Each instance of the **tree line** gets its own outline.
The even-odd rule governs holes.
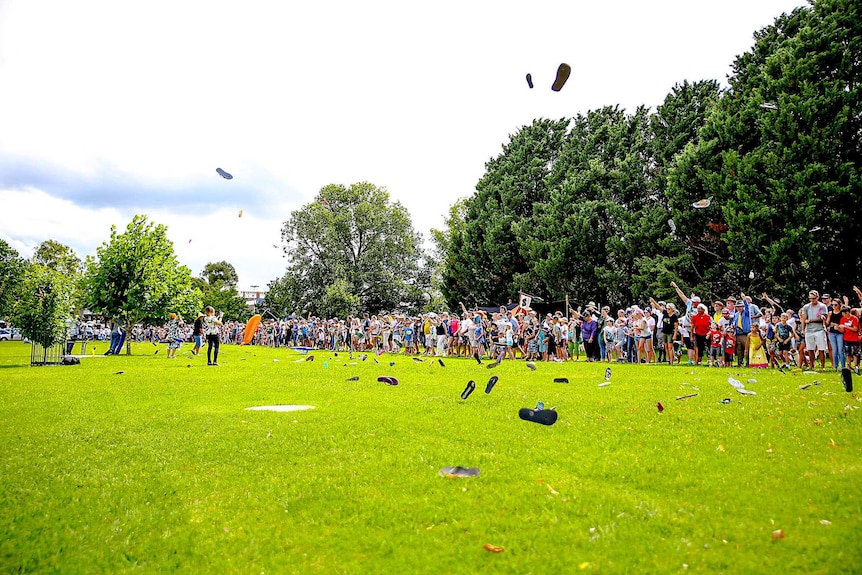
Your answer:
[[[146,216],[137,215],[122,232],[112,225],[110,240],[97,247],[97,254],[82,261],[69,246],[52,240],[41,242],[30,260],[22,258],[6,241],[0,240],[0,318],[6,318],[28,338],[47,348],[67,338],[68,322],[88,310],[122,326],[129,332],[137,324],[161,325],[171,311],[191,317],[205,305],[217,307],[232,319],[246,319],[250,314],[244,299],[236,293],[238,277],[235,268],[227,262],[207,263],[200,277],[192,277],[190,269],[179,264],[165,226],[149,221]]]
[[[282,227],[282,248],[288,263],[284,275],[269,282],[264,307],[275,316],[304,315],[343,317],[364,312],[458,309],[460,302],[492,306],[515,300],[521,290],[549,300],[598,301],[617,305],[673,296],[671,280],[718,300],[731,293],[767,291],[790,303],[811,286],[848,294],[862,260],[862,225],[858,206],[862,125],[862,17],[859,4],[848,0],[822,0],[784,15],[754,34],[754,47],[734,60],[725,90],[715,80],[685,81],[673,87],[655,111],[641,106],[631,113],[611,105],[563,119],[537,119],[513,133],[499,155],[489,160],[473,195],[452,205],[442,230],[430,230],[434,251],[426,251],[406,209],[384,189],[368,182],[324,186],[312,201],[290,215]],[[176,258],[164,227],[137,215],[122,232],[112,226],[110,239],[82,263],[67,246],[48,240],[28,262],[0,240],[0,317],[36,324],[39,317],[57,319],[41,332],[33,327],[31,339],[48,341],[62,331],[58,322],[83,307],[127,325],[162,322],[170,311],[188,315],[208,304],[225,311],[227,319],[245,319],[249,311],[236,293],[237,273],[229,262],[210,262],[196,279]]]
[[[777,17],[771,25],[755,33],[754,48],[734,60],[727,90],[712,80],[678,83],[654,112],[641,106],[631,114],[612,105],[560,120],[539,119],[512,135],[500,155],[489,160],[474,195],[452,206],[443,229],[432,232],[441,265],[442,293],[450,308],[460,301],[502,304],[523,291],[551,299],[594,300],[623,305],[650,297],[672,297],[671,279],[719,299],[730,293],[768,291],[788,300],[817,285],[848,294],[862,259],[862,238],[859,212],[862,54],[859,3],[842,0],[823,0]]]

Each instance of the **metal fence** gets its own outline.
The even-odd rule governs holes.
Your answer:
[[[35,342],[31,342],[31,353],[30,366],[58,365],[62,364],[66,349],[65,341],[46,348]]]

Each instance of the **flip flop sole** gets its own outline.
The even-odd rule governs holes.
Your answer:
[[[850,369],[844,368],[842,371],[842,380],[844,385],[845,391],[849,393],[853,391],[852,372]]]
[[[461,395],[462,400],[466,400],[472,393],[476,387],[474,380],[470,380]]]
[[[395,386],[399,384],[397,378],[386,376],[381,376],[377,378],[377,381],[385,383],[389,385]]]
[[[519,416],[522,420],[529,421],[545,425],[553,425],[557,420],[558,415],[556,411],[552,410],[536,410],[528,408],[521,408],[519,411]]]
[[[486,386],[485,392],[486,394],[490,394],[493,388],[496,384],[498,380],[498,376],[492,376],[489,380]]]
[[[553,381],[556,383],[569,383],[569,382],[568,378],[562,377],[558,377],[560,378],[555,378]]]
[[[565,84],[569,77],[571,72],[571,67],[565,63],[561,63],[558,69],[556,78],[552,86],[553,91],[559,92]]]
[[[480,468],[466,468],[458,466],[454,467],[444,467],[439,470],[439,475],[445,477],[477,477],[480,473]]]

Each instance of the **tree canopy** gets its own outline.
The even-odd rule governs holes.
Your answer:
[[[321,189],[315,201],[292,213],[282,228],[282,238],[289,265],[284,276],[270,283],[266,303],[277,314],[304,313],[325,314],[324,302],[333,302],[333,309],[354,309],[355,296],[359,303],[358,309],[373,310],[416,309],[428,287],[417,284],[417,262],[421,254],[421,235],[415,232],[408,212],[400,202],[393,202],[385,189],[362,181],[347,187],[333,183]]]
[[[32,258],[33,263],[43,265],[68,276],[73,277],[82,273],[83,269],[82,261],[77,255],[72,248],[54,240],[50,239],[42,242],[36,249]]]
[[[210,262],[205,265],[202,272],[202,278],[194,278],[196,287],[201,290],[203,305],[210,306],[223,313],[223,319],[245,321],[250,317],[251,313],[244,298],[237,293],[236,287],[239,280],[238,274],[234,266],[225,260],[218,262]]]
[[[32,264],[26,268],[12,308],[11,319],[25,337],[47,349],[55,344],[65,341],[67,334],[67,321],[71,318],[76,287],[73,279],[58,271],[42,264]]]
[[[149,221],[146,215],[136,215],[123,233],[119,233],[115,225],[111,227],[111,239],[97,248],[97,257],[88,257],[83,285],[87,304],[91,310],[123,324],[128,331],[137,323],[162,324],[171,312],[189,316],[201,308],[200,292],[192,287],[191,273],[187,267],[179,265],[172,243],[166,236],[167,228]]]
[[[239,279],[238,274],[234,266],[226,261],[223,260],[218,262],[210,262],[205,265],[201,274],[208,284],[219,289],[226,289],[235,290]]]
[[[0,318],[8,317],[12,310],[12,306],[15,300],[15,295],[24,276],[24,272],[27,266],[27,262],[19,256],[18,252],[2,239],[0,239]]]
[[[551,299],[591,300],[624,303],[671,295],[670,280],[717,298],[735,292],[769,291],[788,299],[815,285],[848,294],[854,278],[845,271],[862,265],[862,223],[854,199],[860,188],[862,41],[862,15],[858,4],[848,0],[824,0],[778,17],[773,24],[755,33],[753,49],[735,59],[727,91],[711,80],[676,85],[654,113],[642,107],[630,114],[611,105],[560,121],[538,120],[514,134],[499,156],[489,161],[474,195],[453,206],[445,230],[435,232],[435,242],[444,257],[441,288],[450,306],[462,298],[495,305],[514,298],[520,290]],[[710,207],[695,210],[693,203],[711,198]]]

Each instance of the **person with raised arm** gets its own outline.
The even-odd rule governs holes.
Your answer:
[[[669,285],[674,288],[685,305],[685,313],[683,314],[689,320],[697,312],[697,307],[701,302],[701,298],[693,293],[689,298],[679,287],[674,280]]]

